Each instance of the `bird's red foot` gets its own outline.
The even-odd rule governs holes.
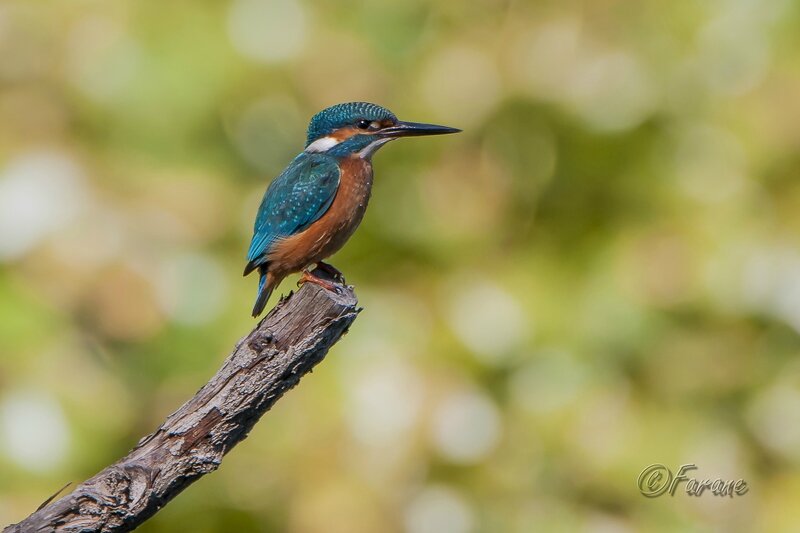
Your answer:
[[[308,282],[318,285],[329,291],[338,292],[338,286],[334,283],[330,281],[320,278],[312,274],[308,270],[303,270],[300,278],[297,283],[298,287]]]
[[[319,261],[316,267],[329,275],[341,284],[345,284],[345,279],[342,273],[337,269],[331,265],[325,262]]]

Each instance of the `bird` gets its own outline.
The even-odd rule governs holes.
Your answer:
[[[372,156],[384,145],[399,138],[406,137],[458,133],[460,129],[432,124],[400,121],[389,109],[367,102],[346,102],[329,107],[314,115],[310,120],[304,149],[268,186],[258,209],[252,238],[247,254],[244,277],[257,270],[259,275],[258,292],[252,312],[254,318],[262,313],[274,289],[288,275],[302,271],[299,284],[310,282],[335,291],[334,284],[311,273],[310,269],[313,265],[343,282],[341,273],[323,260],[337,252],[353,234],[362,220],[370,198],[373,181]]]

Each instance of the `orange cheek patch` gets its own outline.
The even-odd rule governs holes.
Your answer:
[[[333,132],[327,136],[335,139],[340,142],[348,139],[358,134],[359,134],[360,130],[352,127],[347,127],[339,129]]]
[[[357,135],[373,135],[378,132],[374,131],[362,130],[351,126],[347,126],[333,132],[327,136],[335,139],[340,142],[341,142]],[[381,127],[386,127],[395,124],[391,121],[381,121]]]

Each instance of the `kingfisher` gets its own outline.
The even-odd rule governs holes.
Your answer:
[[[400,121],[391,111],[378,105],[365,102],[350,102],[331,106],[313,116],[308,127],[305,148],[268,187],[261,202],[254,225],[254,232],[248,252],[244,276],[258,269],[259,276],[258,293],[252,313],[253,317],[260,315],[275,287],[289,274],[302,272],[299,283],[311,282],[330,290],[335,290],[333,283],[312,274],[310,268],[314,265],[341,281],[342,273],[322,261],[337,252],[352,235],[362,220],[370,197],[373,180],[372,157],[378,149],[389,142],[402,137],[458,133],[460,129],[432,124]]]

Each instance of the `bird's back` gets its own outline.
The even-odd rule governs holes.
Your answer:
[[[254,233],[247,257],[248,263],[244,273],[248,273],[257,267],[266,263],[273,248],[278,242],[304,231],[327,211],[336,195],[339,184],[339,167],[335,159],[325,155],[304,152],[297,157],[270,185],[264,195],[254,225]]]
[[[351,236],[363,219],[371,193],[373,178],[372,166],[368,161],[358,158],[345,158],[340,163],[341,172],[336,194],[326,211],[316,220],[300,231],[275,243],[268,255],[268,262],[277,272],[295,272],[313,263],[321,261],[337,252]]]

